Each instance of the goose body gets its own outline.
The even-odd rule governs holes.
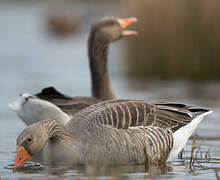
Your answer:
[[[91,106],[84,109],[75,114],[72,118],[65,126],[54,120],[45,120],[27,127],[20,135],[17,140],[18,151],[15,163],[16,166],[22,166],[26,160],[20,160],[21,152],[26,152],[35,158],[41,152],[41,161],[46,164],[54,163],[89,164],[97,163],[110,164],[143,164],[146,160],[151,163],[156,163],[161,165],[172,160],[184,146],[191,135],[201,120],[212,111],[203,109],[197,109],[180,104],[165,103],[155,104],[149,104],[144,101],[134,100],[125,100],[121,99],[102,102]],[[27,137],[31,137],[32,142],[27,143]],[[38,134],[37,138],[35,134]]]
[[[128,129],[131,127],[137,128],[142,127],[148,127],[152,126],[171,131],[173,144],[172,145],[171,151],[168,151],[169,155],[166,161],[172,161],[185,145],[188,139],[193,133],[194,131],[205,116],[213,112],[205,109],[196,108],[191,106],[187,107],[187,106],[183,104],[171,103],[160,103],[150,104],[142,100],[137,100],[121,99],[119,100],[113,100],[99,103],[91,106],[83,110],[78,113],[68,122],[66,126],[70,131],[74,132],[75,127],[75,122],[78,121],[83,124],[88,128],[94,124],[98,123],[112,126],[118,129]],[[155,144],[158,144],[161,140],[155,137]],[[162,143],[167,144],[163,138]]]

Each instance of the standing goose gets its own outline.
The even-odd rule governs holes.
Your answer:
[[[44,89],[39,93],[34,95],[34,96],[26,93],[21,95],[21,98],[16,102],[9,105],[10,108],[17,113],[20,118],[28,125],[35,123],[41,120],[48,119],[54,119],[58,118],[48,111],[42,109],[43,107],[39,105],[39,110],[38,112],[34,106],[38,106],[38,102],[47,104],[46,100],[47,101],[57,106],[62,111],[65,113],[65,118],[61,119],[61,123],[66,123],[70,117],[80,110],[85,108],[91,105],[105,100],[116,99],[115,93],[113,91],[110,84],[109,75],[107,65],[107,61],[108,51],[110,43],[115,41],[123,37],[132,36],[137,34],[137,32],[129,30],[126,30],[127,26],[137,21],[137,18],[127,18],[123,19],[106,17],[98,21],[92,25],[88,42],[88,49],[90,69],[91,74],[92,90],[92,97],[71,97],[63,94],[59,92],[53,87],[49,87]],[[40,98],[39,99],[36,102],[36,98]],[[40,99],[43,101],[38,101]]]
[[[86,108],[76,113],[73,117],[65,126],[54,120],[44,120],[34,124],[24,129],[17,139],[17,154],[15,162],[16,167],[22,166],[32,157],[36,160],[48,164],[95,164],[99,163],[108,165],[117,164],[143,164],[146,160],[151,163],[155,163],[159,165],[163,165],[168,161],[172,161],[174,158],[184,146],[189,138],[200,122],[206,116],[212,112],[205,109],[198,109],[186,106],[182,104],[163,103],[157,104],[149,104],[144,101],[134,100],[112,100],[96,104]]]

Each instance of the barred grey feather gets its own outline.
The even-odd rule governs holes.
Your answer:
[[[143,126],[155,126],[160,127],[166,129],[170,129],[174,132],[183,126],[191,122],[195,117],[194,113],[189,110],[184,106],[183,108],[178,107],[178,108],[173,107],[171,103],[169,105],[161,104],[149,104],[144,101],[140,100],[133,100],[125,99],[127,100],[120,99],[122,100],[115,100],[107,101],[93,105],[87,108],[82,110],[73,117],[73,119],[84,119],[88,116],[96,122],[93,123],[99,123],[109,125],[119,129],[126,129],[130,127]]]

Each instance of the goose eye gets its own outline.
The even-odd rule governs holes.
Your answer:
[[[30,98],[25,98],[26,103],[29,99]]]
[[[30,137],[29,137],[26,139],[27,143],[31,143],[32,142],[32,138]]]

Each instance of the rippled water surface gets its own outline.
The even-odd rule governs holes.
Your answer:
[[[13,168],[13,162],[15,157],[16,143],[16,139],[19,133],[25,128],[24,124],[13,112],[9,111],[8,104],[17,99],[20,93],[28,92],[33,93],[39,92],[44,87],[53,85],[66,94],[77,96],[90,95],[90,84],[86,45],[87,38],[90,24],[97,18],[106,15],[110,15],[119,16],[120,8],[115,4],[85,4],[75,3],[72,10],[77,13],[80,20],[80,30],[68,38],[58,38],[48,32],[46,25],[46,19],[47,15],[46,11],[50,6],[46,3],[10,3],[6,2],[0,2],[0,35],[1,39],[0,48],[0,70],[1,86],[0,95],[1,99],[0,104],[0,115],[1,119],[0,134],[0,179],[87,179],[93,177],[97,177],[97,179],[146,179],[150,178],[163,179],[216,179],[216,175],[215,170],[220,172],[220,135],[219,131],[220,127],[220,86],[219,82],[212,82],[205,84],[191,83],[178,81],[174,82],[158,82],[142,81],[135,79],[127,79],[123,71],[126,67],[124,58],[126,40],[123,40],[111,46],[109,64],[112,85],[119,97],[145,99],[150,102],[161,101],[165,101],[180,102],[211,109],[215,112],[207,117],[199,126],[196,132],[197,136],[196,145],[199,146],[194,154],[197,158],[193,165],[192,170],[189,167],[192,140],[189,140],[183,154],[183,160],[177,158],[176,160],[159,171],[154,170],[150,173],[146,173],[143,166],[123,166],[111,167],[107,169],[103,168],[94,169],[93,167],[57,167],[51,166],[47,167],[31,162],[25,167],[15,170]]]

